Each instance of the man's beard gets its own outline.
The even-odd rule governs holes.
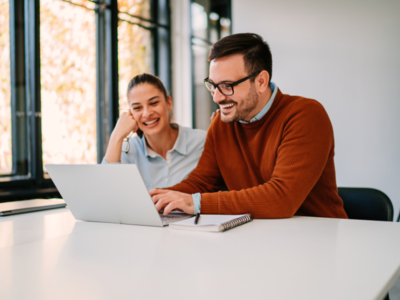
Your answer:
[[[248,114],[254,110],[257,105],[259,101],[259,97],[256,91],[254,84],[251,84],[251,87],[249,91],[244,100],[245,101],[242,101],[240,106],[238,106],[237,102],[233,101],[229,101],[221,103],[221,104],[225,104],[234,103],[235,105],[235,115],[231,116],[225,116],[222,112],[221,116],[221,120],[226,123],[231,123],[236,122],[240,120],[244,120],[248,115]]]

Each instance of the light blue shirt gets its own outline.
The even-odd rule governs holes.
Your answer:
[[[179,131],[177,139],[172,149],[168,151],[165,159],[154,151],[147,145],[145,137],[133,136],[123,143],[120,163],[125,164],[136,164],[146,185],[147,189],[160,188],[164,188],[172,186],[180,182],[187,177],[192,170],[196,167],[199,159],[203,151],[206,136],[206,132],[202,130],[190,128],[174,125],[179,127]],[[102,164],[108,164],[107,160],[103,159]]]
[[[260,120],[268,111],[272,105],[278,90],[276,86],[277,85],[272,82],[271,81],[270,85],[272,92],[272,94],[269,100],[262,110],[255,116],[249,121],[241,120],[238,121],[240,122],[246,124],[255,122]],[[200,213],[201,205],[201,193],[197,193],[192,195],[193,199],[194,209],[194,214]]]

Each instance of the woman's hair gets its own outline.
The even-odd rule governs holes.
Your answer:
[[[162,92],[164,96],[166,101],[167,101],[168,97],[169,97],[167,91],[164,86],[160,79],[156,76],[147,73],[143,73],[136,76],[131,79],[128,85],[127,92],[127,96],[128,96],[131,90],[136,86],[147,83],[152,85]],[[143,135],[143,133],[139,128],[136,133],[141,138]],[[169,121],[171,118],[171,114],[169,114]]]
[[[164,95],[166,99],[168,98],[168,94],[163,84],[160,79],[156,76],[147,73],[143,73],[138,75],[131,79],[131,80],[128,85],[127,91],[127,95],[129,95],[129,92],[136,86],[142,84],[147,83],[152,85],[161,91]]]

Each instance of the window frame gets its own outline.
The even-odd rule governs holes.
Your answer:
[[[10,53],[12,145],[12,173],[0,176],[0,202],[43,197],[61,197],[52,181],[43,171],[41,119],[40,46],[40,0],[10,0]],[[96,26],[96,108],[97,160],[99,164],[104,156],[110,135],[119,117],[118,60],[118,22],[127,20],[119,19],[118,0],[88,0],[96,5],[94,9]],[[171,44],[170,21],[170,0],[150,0],[150,19],[146,19],[139,16],[128,15],[139,22],[128,22],[142,27],[143,21],[151,25],[144,29],[150,30],[152,42],[152,72],[163,80],[167,89],[171,89]],[[80,6],[68,0],[56,0],[61,1]]]
[[[210,21],[208,18],[207,22],[208,38],[206,39],[195,35],[193,30],[192,21],[193,17],[191,11],[192,4],[197,2],[194,0],[190,0],[190,40],[191,62],[191,81],[192,103],[192,127],[196,128],[197,123],[196,114],[196,103],[195,78],[195,54],[193,50],[193,46],[198,46],[203,47],[206,45],[212,47],[213,43],[211,40],[209,35]],[[232,5],[231,0],[227,0],[223,1],[219,1],[213,4],[218,7],[219,5],[219,12],[223,12],[223,17],[229,18],[232,25]],[[217,40],[221,39],[221,26],[218,22],[218,36]],[[211,106],[215,111],[218,107],[218,105],[214,103],[211,98]],[[230,26],[229,34],[232,34],[232,26]],[[209,12],[206,13],[208,17],[212,9],[211,7]],[[209,0],[211,5],[212,0]],[[211,117],[211,111],[210,114]]]

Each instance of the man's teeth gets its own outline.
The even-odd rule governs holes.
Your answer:
[[[148,122],[143,123],[146,125],[150,125],[158,121],[160,119],[155,119],[155,120]]]
[[[234,106],[234,105],[232,102],[231,104],[221,105],[219,106],[222,108],[229,108]]]

